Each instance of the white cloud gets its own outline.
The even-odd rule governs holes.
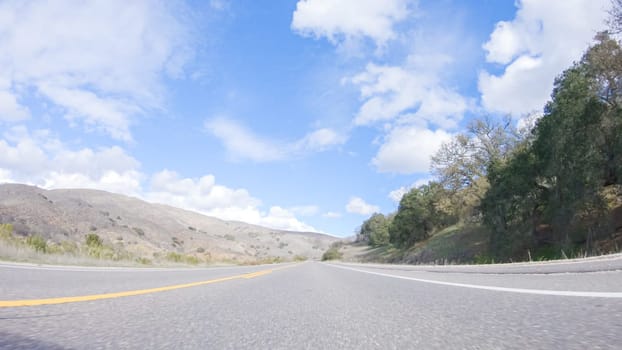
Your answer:
[[[415,126],[403,126],[392,129],[386,137],[383,144],[374,158],[372,162],[380,172],[386,172],[407,174],[412,173],[425,173],[429,171],[430,165],[430,158],[440,147],[442,143],[450,140],[451,135],[445,131],[440,129],[433,131]]]
[[[259,200],[253,197],[244,189],[232,189],[221,185],[217,185],[213,175],[207,175],[197,179],[182,178],[175,172],[167,170],[162,170],[152,176],[149,189],[146,192],[146,197],[151,200],[165,203],[184,208],[196,210],[201,212],[208,213],[213,210],[221,210],[229,208],[240,208],[242,209],[253,208],[261,204]]]
[[[383,60],[381,56],[376,56],[377,62],[369,61],[363,70],[341,79],[341,84],[350,84],[358,89],[361,102],[352,122],[353,127],[370,126],[379,126],[384,133],[379,151],[372,162],[380,172],[410,173],[427,172],[429,167],[429,157],[450,134],[446,131],[457,127],[467,112],[475,109],[475,102],[461,94],[452,81],[457,65],[467,65],[462,62],[465,52],[480,52],[464,42],[464,36],[451,33],[465,28],[453,24],[433,25],[423,21],[413,22],[421,13],[415,13],[417,1],[300,0],[293,15],[292,29],[303,35],[319,38],[324,37],[340,48],[363,38],[371,39],[379,50],[392,49],[391,61]],[[386,43],[398,38],[389,47]],[[403,53],[402,60],[395,63]]]
[[[71,150],[55,138],[51,137],[47,131],[41,130],[31,133],[23,127],[14,127],[5,133],[4,139],[0,139],[0,168],[3,172],[5,178],[15,182],[22,182],[40,186],[46,188],[93,188],[131,195],[138,195],[140,191],[140,183],[143,175],[138,171],[140,163],[116,146],[96,149],[86,148],[78,150]]]
[[[20,105],[15,94],[9,91],[0,88],[0,121],[5,121],[12,122],[21,121],[29,118],[30,114],[29,110],[25,106]]]
[[[292,29],[303,35],[318,38],[325,37],[332,43],[336,45],[344,44],[364,38],[369,38],[379,47],[385,46],[387,42],[398,37],[393,25],[407,18],[412,12],[412,1],[404,0],[387,0],[383,1],[371,0],[300,0],[297,4],[291,24]]]
[[[488,41],[483,46],[487,53],[486,61],[506,66],[502,75],[494,75],[484,71],[479,74],[479,85],[483,106],[490,111],[504,113],[523,114],[542,110],[552,90],[554,78],[575,61],[579,59],[598,30],[605,29],[606,10],[611,3],[607,0],[586,1],[582,0],[523,0],[516,2],[519,8],[513,21],[504,21],[498,22]]]
[[[404,195],[410,191],[411,187],[407,186],[403,186],[390,192],[388,196],[392,201],[397,202],[399,203]]]
[[[171,205],[227,220],[235,220],[280,229],[299,231],[317,231],[312,227],[297,219],[296,215],[314,215],[319,209],[314,206],[295,207],[289,210],[274,205],[266,211],[262,210],[262,202],[243,188],[231,188],[217,183],[213,175],[206,175],[199,178],[183,178],[175,172],[166,169],[148,176],[140,171],[140,163],[123,149],[117,146],[108,147],[71,149],[54,137],[46,130],[38,130],[31,132],[24,127],[11,127],[0,139],[0,183],[11,182],[26,183],[50,189],[55,188],[92,188],[139,197],[150,201]]]
[[[439,71],[453,61],[450,56],[444,55],[418,54],[409,56],[408,62],[401,66],[394,66],[378,65],[371,63],[367,65],[366,70],[351,78],[343,80],[359,87],[363,102],[354,120],[354,124],[360,126],[383,122],[415,123],[420,125],[431,124],[446,128],[454,128],[462,118],[465,112],[470,109],[471,102],[451,88],[442,86]],[[428,60],[436,61],[436,67],[427,64]]]
[[[205,121],[204,125],[206,130],[220,140],[226,149],[229,156],[234,160],[248,159],[257,162],[267,162],[287,159],[309,153],[324,151],[334,146],[342,144],[346,141],[346,137],[329,128],[324,128],[318,129],[309,133],[297,141],[292,142],[271,140],[257,135],[247,128],[238,122],[226,118],[218,117]]]
[[[258,224],[280,229],[308,232],[318,232],[315,228],[300,221],[289,211],[283,208],[276,206],[270,207],[269,213],[262,218],[258,223]]]
[[[12,177],[10,171],[4,169],[0,169],[0,184],[5,183],[10,183],[15,182]]]
[[[323,151],[333,146],[342,144],[346,141],[346,137],[329,128],[321,128],[309,133],[300,140],[294,144],[292,148],[301,152],[314,152]]]
[[[52,171],[46,173],[42,184],[38,184],[44,188],[84,188],[97,189],[134,196],[140,196],[141,180],[143,176],[140,172],[131,170],[126,172],[105,171],[99,176],[94,178],[82,173],[68,173]]]
[[[217,184],[213,175],[208,175],[197,179],[183,178],[173,171],[164,170],[153,175],[149,189],[144,195],[146,199],[155,202],[164,203],[178,207],[195,211],[211,216],[227,220],[241,221],[273,228],[298,231],[316,231],[313,227],[298,220],[293,212],[278,206],[272,206],[267,213],[260,210],[261,201],[251,196],[246,189],[233,189]]]
[[[432,181],[432,178],[423,178],[416,181],[412,184],[409,186],[403,186],[390,192],[388,196],[391,200],[397,203],[401,201],[402,197],[412,189],[427,184],[431,181]]]
[[[358,197],[351,197],[345,208],[348,213],[352,213],[362,215],[369,215],[376,212],[380,212],[380,207],[366,203],[362,198]]]
[[[55,104],[71,121],[82,121],[90,128],[100,129],[117,139],[130,140],[132,118],[147,111],[163,108],[164,90],[161,76],[179,77],[183,66],[190,56],[188,26],[182,19],[183,4],[178,2],[124,1],[75,2],[68,0],[49,2],[3,1],[0,5],[0,64],[3,68],[0,74],[0,98],[0,119],[22,120],[27,116],[27,108],[18,104],[21,97],[32,97]]]
[[[129,116],[141,112],[140,107],[119,100],[114,98],[103,98],[92,92],[79,89],[69,89],[57,86],[52,86],[43,83],[39,85],[39,91],[45,95],[49,100],[58,105],[63,107],[65,111],[65,118],[71,122],[82,119],[86,127],[91,127],[100,128],[114,138],[129,141],[131,138]]]
[[[342,214],[338,212],[332,212],[331,211],[324,213],[322,216],[326,218],[336,219],[337,218],[341,218],[342,216]]]
[[[261,138],[237,122],[229,119],[219,117],[206,121],[204,125],[207,131],[218,138],[224,145],[228,153],[234,160],[243,159],[249,159],[258,162],[265,162],[283,159],[286,157],[286,152],[285,145],[279,145],[268,140]]]

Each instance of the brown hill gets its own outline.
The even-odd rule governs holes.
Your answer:
[[[46,190],[31,186],[15,184],[0,185],[0,223],[13,225],[14,235],[23,237],[39,235],[52,245],[70,244],[80,249],[85,246],[86,234],[94,233],[101,237],[105,246],[113,248],[133,258],[155,259],[174,253],[197,257],[200,261],[220,261],[231,260],[241,262],[263,261],[275,258],[289,261],[298,255],[317,260],[331,243],[339,239],[324,234],[282,231],[238,222],[225,221],[193,212],[164,205],[150,203],[134,198],[102,191],[77,189]]]

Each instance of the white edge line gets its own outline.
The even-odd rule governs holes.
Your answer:
[[[424,279],[404,276],[394,275],[357,269],[333,264],[325,264],[333,267],[386,277],[441,285],[466,288],[494,291],[528,294],[544,295],[561,296],[580,297],[607,298],[622,298],[622,292],[595,292],[563,291],[550,290],[530,289],[514,288],[490,286],[459,283],[441,281]]]
[[[201,271],[210,270],[208,271],[222,270],[241,269],[250,267],[275,266],[290,264],[290,262],[275,264],[247,265],[227,266],[206,266],[196,267],[192,266],[186,267],[135,267],[113,266],[84,266],[56,265],[21,263],[4,262],[0,261],[0,269],[17,269],[55,271],[86,272],[156,272]]]

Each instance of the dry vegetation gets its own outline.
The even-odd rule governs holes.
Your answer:
[[[10,260],[68,264],[99,264],[162,265],[179,264],[190,265],[213,264],[251,264],[318,259],[336,238],[321,234],[280,231],[238,222],[228,222],[172,207],[148,203],[134,198],[93,190],[56,190],[48,191],[30,186],[9,184],[0,186],[0,259]]]

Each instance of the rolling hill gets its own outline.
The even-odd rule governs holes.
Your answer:
[[[126,258],[156,260],[171,254],[179,256],[192,257],[204,262],[218,262],[225,261],[243,263],[261,262],[277,259],[286,261],[304,257],[317,260],[332,242],[336,242],[338,238],[323,234],[310,232],[294,232],[271,229],[241,222],[225,221],[194,212],[159,204],[149,203],[139,199],[97,190],[69,189],[46,190],[36,187],[17,184],[2,184],[0,188],[0,223],[12,225],[13,235],[20,237],[40,236],[51,246],[73,247],[76,251],[86,251],[86,235],[93,233],[100,237],[104,246]]]

